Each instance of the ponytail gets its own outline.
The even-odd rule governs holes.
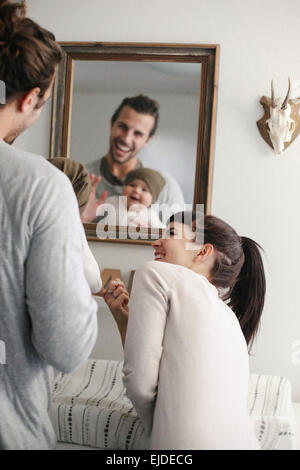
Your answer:
[[[260,251],[261,247],[254,241],[246,237],[241,237],[241,241],[245,259],[236,282],[233,287],[230,294],[230,300],[228,304],[232,309],[238,318],[239,322],[247,343],[251,347],[253,344],[254,338],[258,330],[265,299],[266,283],[264,269]]]
[[[246,237],[239,237],[235,230],[228,224],[222,220],[212,215],[205,215],[204,218],[198,218],[197,212],[181,212],[171,216],[168,223],[175,221],[189,225],[196,234],[196,239],[203,239],[204,233],[204,244],[209,243],[213,245],[215,250],[215,263],[211,270],[209,280],[219,291],[221,299],[228,304],[238,319],[247,344],[251,348],[256,334],[258,330],[265,299],[266,283],[262,258],[260,253],[261,247],[254,241]]]

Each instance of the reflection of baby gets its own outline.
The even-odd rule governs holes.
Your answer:
[[[116,212],[116,221],[117,225],[124,226],[128,225],[146,227],[164,227],[163,223],[159,220],[158,212],[151,208],[151,204],[154,204],[157,199],[160,192],[165,184],[165,180],[159,172],[148,168],[140,168],[127,174],[124,184],[123,197],[117,196],[108,197],[105,202],[106,210],[109,204],[113,206]],[[105,217],[101,223],[109,223]]]

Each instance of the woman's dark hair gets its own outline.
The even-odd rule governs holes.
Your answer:
[[[197,241],[201,239],[203,243],[209,243],[214,246],[216,255],[216,260],[211,272],[210,282],[216,287],[224,291],[222,298],[234,312],[238,319],[243,333],[247,343],[251,347],[259,327],[260,320],[264,305],[266,286],[265,276],[262,258],[260,252],[261,248],[256,242],[249,238],[245,237],[239,237],[234,229],[229,225],[220,219],[210,215],[203,216],[197,219],[197,212],[180,212],[170,217],[168,223],[174,222],[179,222],[190,226],[194,230]]]
[[[111,121],[113,125],[119,116],[122,109],[126,106],[131,108],[138,113],[150,115],[154,118],[154,123],[153,127],[150,132],[149,137],[153,136],[155,133],[158,125],[159,113],[159,104],[157,101],[152,99],[144,95],[140,94],[133,97],[128,97],[124,98],[120,105],[115,111],[112,116]]]
[[[49,87],[53,78],[57,64],[61,61],[62,55],[60,47],[55,41],[54,35],[30,19],[25,17],[26,13],[26,6],[25,1],[17,3],[12,3],[7,0],[0,0],[0,79],[4,82],[6,90],[6,102],[18,96],[31,90],[36,87],[40,88],[39,98],[43,96]]]

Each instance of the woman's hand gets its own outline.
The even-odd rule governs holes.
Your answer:
[[[109,284],[107,289],[102,288],[99,295],[104,298],[104,299],[113,315],[118,327],[121,337],[123,346],[124,346],[126,334],[129,311],[128,303],[129,301],[129,296],[128,292],[125,287],[124,283],[119,279],[113,279]]]

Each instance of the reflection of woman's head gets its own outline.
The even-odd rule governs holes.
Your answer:
[[[254,241],[246,237],[240,237],[232,227],[219,218],[209,215],[205,215],[195,212],[180,212],[170,217],[166,237],[154,243],[156,258],[158,260],[182,265],[206,276],[212,284],[223,291],[222,299],[226,300],[239,319],[243,332],[248,343],[252,341],[257,330],[264,303],[265,293],[265,275],[259,245]]]
[[[85,207],[88,202],[91,190],[91,185],[89,175],[87,170],[83,164],[77,161],[73,160],[69,158],[58,157],[47,160],[59,169],[64,172],[71,182],[78,201],[78,203],[80,212],[81,214]]]

